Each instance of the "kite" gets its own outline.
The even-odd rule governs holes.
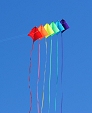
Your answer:
[[[63,18],[61,21],[52,22],[50,23],[51,24],[47,23],[44,25],[40,25],[38,28],[37,26],[33,27],[29,33],[28,34],[29,37],[31,37],[33,42],[32,47],[30,54],[30,59],[29,74],[28,79],[29,83],[30,97],[30,108],[29,113],[32,111],[32,92],[30,82],[30,76],[32,64],[32,53],[34,46],[34,42],[38,40],[39,40],[38,47],[38,72],[37,87],[37,91],[36,95],[37,101],[37,107],[38,113],[42,113],[43,112],[44,102],[44,95],[45,85],[46,71],[47,65],[46,67],[47,63],[47,53],[48,55],[47,49],[48,45],[46,40],[51,36],[50,47],[50,61],[49,63],[50,67],[49,71],[50,69],[49,76],[49,89],[48,87],[49,91],[48,89],[49,94],[48,94],[49,96],[48,105],[49,103],[48,107],[49,105],[48,109],[48,113],[50,113],[50,109],[51,103],[50,104],[51,98],[51,84],[52,68],[52,35],[53,37],[56,33],[57,34],[61,33],[61,37],[62,49],[62,57],[61,72],[61,86],[62,84],[62,80],[63,64],[63,46],[62,33],[66,31],[68,28],[69,30],[69,27],[67,23]],[[38,86],[40,79],[40,41],[45,38],[46,52],[46,58],[45,62],[44,77],[43,83],[42,96],[42,100],[41,106],[40,108],[40,104],[38,92],[39,88],[38,90]],[[59,54],[58,56],[59,52],[58,49],[59,47],[58,38],[56,44],[57,51],[56,56],[57,54],[57,61],[56,66],[57,64],[56,68],[57,66],[56,70],[57,74],[56,72],[56,86],[55,90],[56,88],[55,101],[55,111],[56,113],[57,105],[57,88],[58,80],[59,70],[58,66],[59,62],[59,56],[58,58]],[[63,94],[62,92],[61,105],[61,113],[62,113],[62,104],[63,98]]]
[[[41,39],[45,37],[48,38],[46,37],[53,36],[55,34],[59,33],[57,32],[62,32],[62,33],[69,28],[69,27],[65,20],[63,19],[60,21],[55,22],[57,23],[52,22],[51,24],[46,23],[43,27],[43,25],[41,25],[38,27],[34,26],[36,27],[32,28],[32,30],[28,33],[28,37],[29,36],[33,39],[33,43],[34,42],[39,39]]]

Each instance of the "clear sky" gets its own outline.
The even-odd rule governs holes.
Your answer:
[[[63,18],[66,20],[70,27],[70,29],[63,33],[64,53],[64,59],[63,82],[63,91],[64,95],[63,104],[63,113],[92,113],[92,1],[90,0],[68,0],[70,1],[64,0],[36,0],[0,0],[0,113],[28,113],[29,107],[29,100],[28,77],[28,70],[30,59],[29,61],[30,55],[30,51],[32,44],[32,39],[27,36],[28,33],[35,25],[38,26],[41,24],[49,23],[53,21],[61,20]],[[36,94],[37,71],[38,59],[38,41],[36,41],[35,46],[33,53],[32,60],[32,65],[31,82],[33,94],[33,108],[32,113],[37,113]],[[52,36],[53,40],[53,48],[52,69],[51,92],[51,106],[50,113],[55,112],[54,109],[55,82],[56,64],[56,38],[61,38],[59,33],[59,35]],[[50,36],[47,41],[48,41],[48,58],[46,78],[45,95],[45,102],[44,106],[43,113],[47,113],[48,109],[48,86],[49,68]],[[41,100],[42,86],[43,77],[45,58],[45,44],[44,39],[41,42],[41,76],[39,86],[39,97]],[[58,99],[57,97],[58,102],[57,107],[58,105],[57,113],[60,113],[60,104],[61,94],[58,94]],[[61,46],[59,46],[59,55],[61,54]],[[61,92],[61,87],[59,82],[58,89]],[[61,62],[61,55],[59,57]]]

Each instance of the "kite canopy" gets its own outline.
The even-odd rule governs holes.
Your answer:
[[[39,39],[41,39],[45,37],[48,38],[46,37],[53,36],[53,35],[58,33],[61,32],[62,33],[69,28],[69,27],[65,20],[63,18],[61,21],[53,22],[49,23],[51,24],[46,23],[43,27],[43,25],[41,25],[37,28],[38,27],[34,27],[29,33],[28,36],[30,36],[33,40],[33,42]]]
[[[65,20],[63,18],[60,22],[63,26],[65,30],[62,31],[62,33],[69,28],[69,27]]]
[[[62,33],[63,29],[64,31],[65,29],[60,22],[61,21],[57,21],[56,24],[58,28]]]
[[[53,21],[50,25],[50,26],[54,32],[54,34],[52,36],[55,34],[56,34],[60,31],[54,22]]]
[[[41,39],[47,36],[48,36],[48,34],[43,25],[40,25],[38,28],[38,29],[40,32],[42,36],[43,37],[39,39]]]
[[[38,39],[42,38],[42,34],[40,32],[37,27],[35,27],[29,32],[28,36],[30,36],[33,40],[33,42],[37,40]]]
[[[54,34],[54,32],[48,23],[47,24],[46,23],[44,27],[48,34],[48,36],[46,36],[46,38],[49,37],[49,36]]]

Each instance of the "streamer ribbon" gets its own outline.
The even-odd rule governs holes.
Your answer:
[[[30,108],[28,113],[30,113],[32,109],[32,92],[30,82],[30,77],[32,65],[32,52],[34,48],[34,42],[33,42],[31,51],[30,52],[30,60],[29,71],[28,82],[29,84],[28,85],[30,93]]]
[[[47,60],[47,42],[45,37],[45,41],[46,51],[46,57],[45,64],[44,77],[43,87],[42,96],[42,100],[41,113],[42,113],[43,108],[44,104],[44,95],[45,83],[46,76],[46,72]]]
[[[61,71],[61,88],[62,86],[62,81],[63,75],[62,77],[63,71],[63,41],[62,32],[61,35],[61,44],[62,54],[62,58]],[[62,89],[62,93],[61,102],[61,113],[62,113],[62,109],[63,101],[63,91]]]
[[[48,113],[49,113],[50,109],[50,99],[51,101],[50,97],[51,99],[50,94],[50,90],[51,84],[51,80],[52,68],[51,70],[52,66],[52,36],[51,38],[50,51],[50,68],[49,81],[49,106]]]
[[[56,107],[57,103],[56,105],[57,101],[57,91],[58,79],[58,60],[59,62],[58,55],[58,37],[57,39],[57,55],[56,53],[57,57],[57,71],[56,84],[56,89],[55,102],[55,111],[56,113],[56,109],[57,105]]]
[[[38,73],[37,86],[37,105],[38,113],[40,113],[40,106],[39,99],[38,90],[38,86],[40,78],[40,42],[39,40],[38,47]]]

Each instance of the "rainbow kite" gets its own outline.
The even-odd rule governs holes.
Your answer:
[[[63,18],[61,21],[53,22],[49,24],[47,23],[43,26],[44,25],[40,25],[39,27],[34,26],[36,27],[32,28],[33,29],[29,32],[28,36],[30,36],[33,40],[33,42],[39,39],[41,39],[45,37],[48,38],[50,36],[52,36],[60,32],[62,32],[62,33],[69,28],[69,27],[65,20]]]
[[[61,37],[62,35],[62,33],[69,28],[69,27],[65,20],[63,18],[61,21],[51,22],[50,24],[46,23],[43,27],[43,25],[41,25],[38,27],[36,27],[36,26],[32,28],[30,32],[29,31],[28,36],[30,36],[31,37],[33,41],[32,48],[30,54],[30,59],[29,74],[28,78],[29,82],[30,96],[30,108],[29,113],[32,111],[32,92],[30,84],[30,79],[31,81],[30,76],[32,63],[31,62],[32,57],[32,53],[34,46],[34,42],[37,40],[42,40],[44,38],[45,38],[46,52],[46,58],[45,62],[44,77],[43,84],[42,99],[41,107],[40,104],[38,92],[39,88],[38,90],[38,86],[40,78],[40,66],[41,68],[40,63],[40,41],[39,41],[38,46],[38,72],[37,87],[37,105],[38,113],[42,113],[43,112],[44,102],[44,97],[45,83],[46,73],[47,57],[47,43],[46,39],[50,36],[54,36],[56,34],[61,33]],[[50,113],[50,102],[51,98],[50,100],[51,96],[50,91],[51,87],[51,83],[52,69],[52,39],[51,37],[50,50],[50,59],[49,66],[50,64],[49,80],[49,89],[48,87],[49,91],[48,89],[49,94],[48,95],[49,97],[48,104],[49,102],[48,113]],[[57,71],[56,75],[57,75],[56,85],[56,89],[55,104],[55,111],[56,113],[57,104],[56,106],[57,100],[57,91],[58,77],[59,73],[58,62],[59,62],[58,55],[58,38],[57,40],[57,46],[56,44],[57,52]],[[62,57],[61,72],[61,86],[62,84],[62,80],[63,64],[63,39],[62,41]],[[62,113],[62,101],[63,99],[62,98],[64,97],[61,97],[61,113]]]

